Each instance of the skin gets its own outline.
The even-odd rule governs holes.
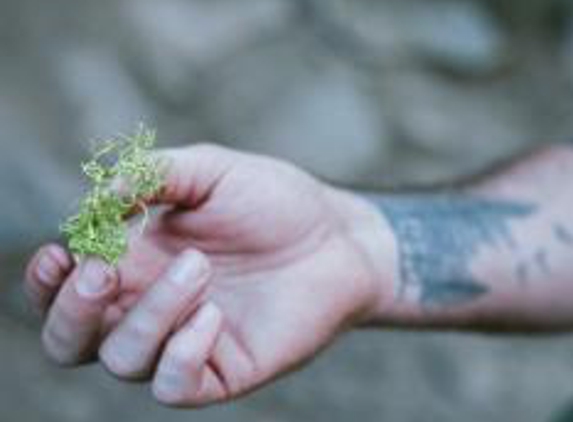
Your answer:
[[[45,319],[43,341],[47,354],[59,364],[73,366],[98,360],[119,379],[149,382],[158,401],[169,406],[198,407],[237,398],[304,364],[343,333],[357,327],[389,327],[494,331],[569,330],[573,324],[573,259],[573,223],[569,222],[573,204],[573,191],[555,181],[573,179],[573,149],[563,146],[541,151],[464,186],[415,193],[357,195],[326,185],[286,162],[208,145],[159,152],[169,165],[164,191],[149,203],[157,208],[144,232],[135,224],[129,253],[115,270],[94,258],[75,263],[63,247],[49,244],[40,249],[28,266],[25,288],[31,304]]]
[[[161,206],[148,224],[142,237],[136,224],[129,255],[123,259],[117,271],[96,260],[90,259],[75,266],[63,247],[51,244],[41,249],[29,265],[26,289],[31,301],[46,318],[43,340],[47,354],[60,364],[74,365],[99,359],[111,373],[122,379],[149,381],[158,400],[165,404],[179,406],[200,406],[240,396],[307,361],[342,332],[364,320],[373,303],[374,281],[360,245],[353,240],[355,228],[348,225],[347,213],[356,213],[357,228],[372,218],[380,219],[365,203],[356,204],[346,199],[344,194],[331,189],[291,165],[268,158],[249,155],[213,146],[196,146],[185,149],[160,153],[167,161],[169,169],[164,191],[150,202]]]

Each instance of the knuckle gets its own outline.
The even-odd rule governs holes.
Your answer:
[[[152,387],[153,394],[155,399],[161,404],[165,406],[172,407],[176,408],[184,406],[189,406],[190,404],[185,392],[181,389],[169,389],[165,388],[159,384],[154,383]]]
[[[32,284],[36,282],[35,271],[37,263],[38,258],[37,257],[37,253],[36,256],[32,258],[25,268],[24,277],[24,284],[27,285]]]
[[[120,379],[137,380],[148,377],[151,369],[153,359],[161,342],[161,324],[157,317],[154,318],[154,314],[147,310],[136,315],[131,315],[115,331],[111,333],[99,349],[99,358],[108,371]]]
[[[56,266],[58,266],[60,270],[64,270],[69,268],[72,264],[71,258],[69,254],[63,249],[59,246],[55,244],[52,244],[45,246],[42,252],[48,257],[49,257]]]
[[[148,351],[142,342],[135,341],[127,337],[121,338],[114,336],[104,343],[99,351],[99,356],[100,360],[108,371],[115,376],[121,379],[130,380],[136,380],[148,378],[150,369],[150,361],[153,355],[147,353]]]
[[[225,385],[225,389],[227,393],[229,398],[236,398],[241,396],[247,389],[249,385],[253,384],[257,377],[255,371],[251,368],[243,367],[237,370],[236,374],[229,376],[222,380]]]
[[[23,292],[26,300],[30,308],[38,315],[42,315],[43,312],[42,299],[41,295],[39,294],[31,283],[27,282],[24,286]]]
[[[166,389],[154,383],[152,387],[153,396],[157,402],[164,406],[177,409],[183,408],[188,409],[197,409],[195,410],[203,409],[214,403],[213,400],[199,396],[201,395],[192,395],[190,392],[183,389]]]
[[[52,325],[61,327],[59,331],[65,331],[61,328],[64,327],[66,331],[73,327],[81,327],[84,325],[89,323],[92,315],[92,310],[87,306],[81,306],[76,299],[67,295],[62,295],[56,299],[56,300],[51,311],[51,317]]]
[[[225,400],[232,400],[242,396],[247,389],[248,386],[252,383],[252,379],[243,378],[239,376],[234,376],[227,374],[228,376],[220,380],[221,385],[225,393]]]
[[[108,372],[120,379],[133,377],[135,370],[132,363],[128,357],[112,345],[106,344],[99,350],[99,358],[102,363]]]
[[[164,357],[166,365],[170,368],[172,372],[182,374],[186,374],[187,376],[191,376],[197,372],[201,365],[198,359],[193,355],[184,353],[183,351],[170,349],[166,353],[165,357]]]
[[[196,157],[198,160],[204,162],[206,166],[211,163],[219,163],[223,162],[228,163],[231,158],[237,158],[241,155],[235,151],[225,146],[208,142],[202,142],[191,145],[185,149],[189,157]]]
[[[133,315],[133,318],[129,318],[123,328],[120,328],[117,333],[117,337],[121,337],[130,342],[135,343],[140,343],[144,341],[152,341],[158,334],[161,331],[160,322],[157,317],[159,310],[152,307],[149,307],[145,309],[141,309],[137,316]]]
[[[44,351],[50,360],[54,363],[60,366],[65,367],[73,366],[78,364],[79,360],[77,356],[66,344],[67,343],[63,337],[55,330],[48,326],[42,332],[41,338]]]
[[[174,338],[169,345],[165,358],[171,368],[175,368],[180,373],[193,374],[199,370],[203,364],[200,357],[197,353],[190,353],[187,343],[178,338]]]
[[[215,143],[206,141],[201,141],[187,148],[189,153],[198,154],[204,154],[208,155],[221,153],[221,152],[225,151],[225,148]]]

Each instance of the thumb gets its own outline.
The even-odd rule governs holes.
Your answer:
[[[165,170],[163,186],[158,194],[144,201],[147,205],[177,205],[195,209],[205,202],[213,192],[224,176],[240,156],[239,153],[223,147],[209,144],[202,144],[184,148],[161,150],[155,153],[157,158]]]

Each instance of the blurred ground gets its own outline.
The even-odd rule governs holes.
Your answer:
[[[37,243],[55,236],[59,219],[69,212],[81,188],[77,167],[90,139],[132,129],[139,119],[157,127],[166,146],[207,139],[291,159],[317,174],[339,183],[374,186],[401,183],[437,181],[474,171],[526,147],[573,138],[573,4],[568,0],[379,0],[105,0],[78,2],[26,0],[0,0],[0,197],[0,331],[0,420],[50,422],[119,420],[280,421],[304,420],[425,421],[548,421],[573,401],[573,339],[487,339],[468,336],[385,333],[359,333],[345,339],[308,369],[254,397],[231,406],[194,413],[165,411],[154,405],[145,389],[119,385],[96,369],[70,373],[52,368],[41,357],[35,324],[23,306],[18,285],[24,260]]]

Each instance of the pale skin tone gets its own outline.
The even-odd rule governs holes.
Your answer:
[[[197,407],[237,398],[306,363],[341,334],[353,328],[383,326],[494,331],[561,331],[573,328],[573,187],[573,147],[557,146],[535,153],[493,174],[463,186],[421,193],[357,195],[328,186],[288,163],[213,146],[205,145],[159,152],[169,165],[164,190],[149,206],[157,207],[142,236],[138,225],[134,226],[130,249],[116,270],[94,258],[75,261],[62,246],[52,244],[41,248],[29,264],[25,288],[31,303],[45,319],[43,340],[47,355],[60,364],[74,366],[99,360],[116,378],[149,382],[158,401],[170,406]]]

